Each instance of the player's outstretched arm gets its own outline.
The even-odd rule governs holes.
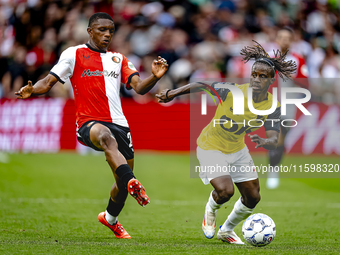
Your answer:
[[[251,141],[256,143],[255,149],[256,148],[262,147],[268,150],[271,150],[276,149],[278,140],[279,133],[277,131],[273,130],[267,130],[266,133],[267,138],[262,138],[257,135],[258,134],[250,135],[251,134],[247,135],[250,137]]]
[[[17,95],[17,99],[26,99],[32,96],[33,95],[39,95],[47,93],[53,86],[58,81],[57,78],[50,74],[48,74],[44,79],[40,80],[36,83],[33,86],[31,81],[28,81],[28,85],[27,85],[23,87],[17,92],[15,92],[15,95]]]
[[[167,89],[163,90],[158,94],[156,94],[157,99],[158,97],[158,102],[162,103],[166,103],[172,101],[174,98],[179,96],[182,95],[192,93],[199,92],[203,91],[200,89],[202,88],[206,89],[207,88],[206,84],[207,85],[211,86],[213,82],[203,81],[205,82],[194,82],[183,86],[173,90]]]
[[[168,65],[166,60],[158,55],[158,59],[153,61],[152,66],[152,75],[147,78],[143,80],[142,81],[138,75],[133,76],[131,80],[130,86],[139,94],[143,95],[150,91],[155,85],[159,79],[163,76],[168,69]]]

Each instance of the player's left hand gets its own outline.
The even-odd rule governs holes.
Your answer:
[[[255,149],[256,149],[263,146],[267,144],[267,139],[262,138],[260,137],[256,134],[252,135],[248,134],[248,136],[251,140],[251,142],[255,142],[256,144]]]
[[[152,64],[152,72],[155,77],[159,79],[163,76],[168,69],[168,65],[166,60],[163,58],[159,56],[158,55],[158,60],[154,60]]]

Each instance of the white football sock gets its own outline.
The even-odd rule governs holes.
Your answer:
[[[227,219],[221,228],[221,231],[233,231],[236,226],[237,225],[243,220],[245,219],[253,212],[254,208],[252,209],[247,207],[241,202],[241,198],[239,198],[235,204],[233,209],[231,213],[229,215]]]
[[[206,205],[206,209],[210,212],[214,213],[224,204],[217,204],[213,198],[212,195],[213,190],[210,194],[209,199]]]
[[[270,173],[269,171],[267,177],[270,178],[279,178],[279,172],[271,171]]]
[[[111,225],[113,225],[117,223],[117,217],[113,216],[108,213],[108,211],[105,211],[105,218],[107,222]]]

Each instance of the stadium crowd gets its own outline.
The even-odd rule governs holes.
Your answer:
[[[185,0],[143,1],[123,0],[119,1],[107,0],[103,1],[95,0],[82,1],[68,0],[0,0],[0,98],[15,98],[14,91],[27,84],[28,80],[36,81],[46,75],[58,59],[62,51],[71,46],[86,43],[88,39],[87,29],[89,17],[96,12],[105,12],[111,15],[115,22],[116,30],[110,49],[126,55],[139,71],[143,80],[150,72],[151,62],[159,55],[166,59],[170,66],[168,73],[150,93],[148,97],[140,97],[132,91],[128,91],[122,88],[122,94],[141,102],[154,99],[154,94],[165,88],[175,88],[195,79],[223,79],[242,78],[248,76],[251,63],[244,65],[239,54],[242,47],[252,44],[252,40],[258,41],[269,51],[280,48],[277,44],[277,32],[280,28],[289,27],[294,30],[290,51],[300,55],[305,59],[309,88],[312,93],[312,100],[330,104],[335,103],[340,104],[340,84],[335,82],[340,75],[340,2],[335,0],[225,0]],[[62,86],[55,86],[47,96],[54,97],[73,97],[69,84]]]

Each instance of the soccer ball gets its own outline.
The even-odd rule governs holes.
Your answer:
[[[276,234],[276,227],[274,221],[268,216],[264,214],[260,213],[256,214],[254,214],[248,217],[245,221],[242,227],[242,233],[245,240],[250,244],[254,246],[263,246],[267,245],[272,242]]]

